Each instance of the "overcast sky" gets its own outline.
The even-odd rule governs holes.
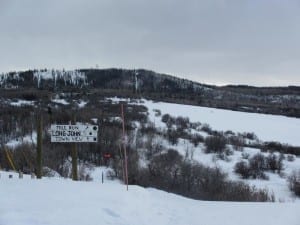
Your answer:
[[[262,86],[279,85],[300,85],[300,0],[0,0],[0,71],[5,72],[15,70],[20,70],[38,68],[63,68],[67,69],[96,67],[103,68],[115,67],[132,69],[137,68],[151,69],[157,72],[167,73],[204,83],[219,84],[246,84]]]

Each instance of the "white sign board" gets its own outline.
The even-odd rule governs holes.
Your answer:
[[[98,126],[96,125],[85,125],[79,124],[81,125],[51,125],[51,130],[50,128],[51,136],[51,142],[97,142],[98,132]]]

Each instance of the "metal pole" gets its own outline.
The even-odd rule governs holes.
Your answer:
[[[123,142],[124,152],[125,170],[126,186],[127,192],[128,190],[128,173],[127,158],[126,144],[125,141],[125,126],[124,113],[123,104],[121,104],[121,108],[122,120],[123,138]]]

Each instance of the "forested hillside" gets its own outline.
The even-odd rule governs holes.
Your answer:
[[[55,70],[48,70],[32,70],[20,72],[0,73],[0,87],[1,96],[18,95],[24,98],[37,98],[42,93],[48,92],[48,93],[71,92],[89,95],[116,95],[126,97],[142,97],[156,100],[211,107],[229,109],[239,111],[284,115],[294,117],[300,117],[300,87],[293,86],[285,87],[269,87],[233,86],[221,86],[207,85],[168,75],[156,73],[152,71],[143,70],[107,69],[82,69],[73,71]],[[26,92],[30,90],[30,96]]]

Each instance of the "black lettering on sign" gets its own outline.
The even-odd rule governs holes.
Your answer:
[[[80,142],[84,139],[81,137],[71,137],[72,142],[73,141]]]
[[[78,128],[74,125],[69,125],[67,126],[67,130],[70,130],[68,131],[72,130],[76,130]]]
[[[52,136],[66,136],[66,131],[56,130],[57,131],[52,131]]]
[[[67,127],[62,125],[57,125],[56,128],[58,130],[67,130]]]
[[[54,141],[57,142],[68,142],[69,140],[69,138],[67,137],[55,137]]]
[[[67,136],[71,136],[72,137],[77,136],[81,136],[81,132],[79,131],[68,131]]]

